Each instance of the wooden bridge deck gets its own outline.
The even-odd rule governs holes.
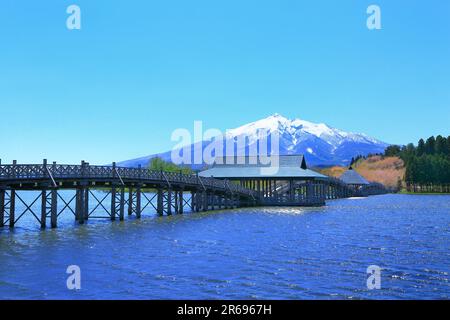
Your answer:
[[[125,211],[139,219],[143,210],[150,206],[160,215],[182,214],[186,208],[193,212],[261,205],[266,206],[318,206],[326,204],[324,200],[384,193],[382,185],[372,184],[363,189],[354,189],[337,179],[330,178],[322,181],[292,182],[285,184],[270,183],[270,188],[256,189],[256,183],[244,185],[230,181],[171,172],[156,171],[143,168],[128,168],[118,167],[114,164],[110,166],[93,166],[86,162],[76,165],[48,164],[45,159],[42,164],[19,164],[15,161],[9,165],[0,165],[0,227],[7,225],[12,227],[27,213],[32,213],[42,228],[46,228],[48,221],[53,229],[57,227],[58,217],[64,212],[69,211],[75,216],[75,220],[81,224],[90,218],[98,218],[95,214],[97,208],[103,208],[104,218],[124,220]],[[23,200],[17,191],[31,191],[38,191],[39,195],[30,203]],[[72,199],[65,199],[60,195],[59,190],[74,190]],[[105,192],[105,196],[100,199],[91,191],[99,188]],[[24,211],[17,212],[17,202],[23,203]],[[88,205],[93,201],[95,206],[94,210]],[[104,202],[107,197],[110,203],[106,206]],[[35,210],[36,203],[40,204],[39,210]]]
[[[16,201],[18,200],[24,204],[27,211],[32,213],[40,223],[42,228],[46,227],[48,218],[53,228],[57,226],[57,218],[62,213],[58,208],[58,200],[62,201],[65,209],[72,211],[76,220],[82,223],[91,217],[93,212],[89,210],[89,199],[97,202],[99,206],[103,207],[108,217],[112,220],[118,219],[123,220],[125,210],[128,205],[128,215],[134,214],[140,219],[143,207],[153,206],[159,215],[183,213],[183,209],[187,206],[193,211],[202,211],[256,205],[258,201],[258,196],[254,190],[247,189],[228,181],[170,172],[157,171],[141,168],[120,168],[115,165],[109,166],[92,166],[85,162],[80,165],[69,165],[49,164],[44,160],[43,164],[18,165],[15,161],[12,165],[0,165],[0,227],[8,224],[12,228],[24,213],[16,214]],[[40,197],[33,202],[41,201],[41,213],[32,212],[31,205],[21,199],[16,191],[36,190],[40,192]],[[92,193],[91,189],[103,189],[111,199],[109,209]],[[68,203],[58,194],[58,190],[75,190],[75,195]],[[186,193],[191,195],[189,203],[185,198]],[[148,190],[152,190],[152,196],[147,196]]]

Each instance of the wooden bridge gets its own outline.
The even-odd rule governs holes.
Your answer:
[[[262,181],[243,180],[239,182],[179,173],[156,171],[144,168],[129,168],[117,167],[115,163],[110,166],[94,166],[82,161],[80,165],[72,165],[48,164],[45,159],[42,164],[19,164],[15,161],[8,165],[0,165],[0,227],[7,225],[12,228],[27,213],[32,215],[44,229],[48,224],[56,229],[59,216],[66,212],[72,213],[76,221],[82,224],[89,219],[107,218],[113,220],[124,220],[125,213],[138,219],[146,208],[152,208],[160,215],[182,214],[186,210],[194,212],[262,205],[269,206],[317,206],[324,205],[326,200],[386,193],[388,192],[382,185],[373,183],[356,188],[334,178],[322,178],[314,180],[300,181],[293,180],[289,181],[266,180]],[[18,191],[34,191],[34,197],[31,202],[28,197],[24,199]],[[63,197],[60,191],[70,192],[70,198]],[[17,204],[21,204],[22,212],[17,212]],[[103,193],[93,193],[100,189]],[[96,215],[99,210],[102,214]]]
[[[27,213],[31,213],[40,224],[42,228],[46,228],[48,220],[52,228],[57,227],[58,218],[63,212],[70,211],[80,224],[91,218],[106,218],[124,220],[125,209],[129,215],[134,215],[139,219],[143,210],[150,206],[154,208],[159,215],[181,214],[187,206],[192,211],[202,211],[233,208],[255,205],[259,202],[257,195],[254,191],[228,181],[201,177],[197,175],[189,175],[157,171],[141,168],[120,168],[115,165],[109,166],[93,166],[86,162],[76,165],[48,164],[45,159],[42,164],[19,165],[15,160],[12,165],[0,165],[0,227],[7,224],[12,228]],[[39,191],[38,195],[31,203],[21,198],[17,191]],[[61,190],[73,190],[73,197],[68,200],[63,198],[60,193]],[[26,209],[22,212],[16,212],[16,202],[21,202]],[[107,216],[93,216],[97,208],[102,208]],[[93,193],[92,189],[99,189],[104,191],[104,195],[100,198]],[[32,209],[36,203],[41,203],[39,213]],[[95,207],[90,211],[89,201],[94,201]],[[110,204],[103,204],[106,198],[110,199]]]

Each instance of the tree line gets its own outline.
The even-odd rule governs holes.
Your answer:
[[[156,157],[152,158],[149,164],[149,169],[158,171],[173,172],[187,174],[192,174],[193,172],[194,171],[190,168],[186,166],[180,166],[175,164],[171,162],[166,161],[159,157]]]
[[[416,145],[411,143],[405,146],[399,146],[393,145],[388,147],[385,151],[385,156],[398,156],[404,161],[406,169],[405,174],[405,179],[408,191],[423,192],[449,192],[450,178],[450,136],[446,137],[439,135],[436,137],[432,136],[426,140],[420,139]]]

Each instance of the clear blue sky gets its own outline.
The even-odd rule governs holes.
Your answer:
[[[174,145],[169,136],[175,128],[192,128],[193,120],[203,120],[206,127],[223,129],[233,128],[275,113],[330,125],[345,130],[365,133],[391,143],[406,143],[435,134],[450,134],[450,2],[441,0],[375,1],[354,0],[328,1],[270,0],[135,1],[85,0],[1,0],[0,6],[0,157],[5,161],[34,162],[46,158],[60,162],[77,162],[82,159],[99,164],[128,159],[168,150]],[[371,3],[380,5],[382,12],[382,31],[369,31],[366,27],[366,9]],[[82,30],[70,32],[66,27],[66,7],[71,4],[80,5],[82,15]]]

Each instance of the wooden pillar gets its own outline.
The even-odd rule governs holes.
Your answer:
[[[84,193],[84,207],[83,209],[84,219],[87,220],[89,219],[89,189],[88,187],[84,187],[82,192]]]
[[[259,178],[257,181],[257,191],[259,198],[261,195],[261,181]]]
[[[294,184],[292,179],[290,179],[289,182],[289,200],[292,204],[294,201]]]
[[[128,214],[129,216],[132,215],[133,211],[133,188],[134,187],[130,186],[128,192]]]
[[[41,192],[41,222],[41,228],[44,229],[46,228],[47,210],[47,190],[44,188]]]
[[[225,194],[224,197],[224,209],[228,209],[229,207],[229,198],[228,194]]]
[[[180,191],[179,192],[179,197],[178,195],[179,204],[178,206],[179,212],[177,213],[182,214],[183,214],[184,210],[184,205],[183,194],[183,190],[182,190]]]
[[[141,218],[141,186],[138,186],[136,189],[136,210],[135,208],[136,214],[136,218],[139,219]]]
[[[5,199],[6,191],[4,188],[0,188],[0,227],[4,227],[5,207]]]
[[[208,196],[206,192],[207,191],[203,191],[202,196],[202,211],[207,211],[208,209]]]
[[[268,196],[268,181],[266,178],[264,181],[264,197],[267,198]]]
[[[172,190],[169,189],[167,192],[167,204],[166,202],[167,208],[166,207],[167,212],[167,215],[172,215]]]
[[[217,197],[217,206],[219,210],[222,208],[222,195],[219,194]]]
[[[124,220],[125,202],[125,191],[124,187],[121,187],[120,192],[120,199],[119,216],[119,220],[122,221]]]
[[[191,191],[191,211],[194,212],[195,212],[195,192],[193,191]]]
[[[57,198],[58,200],[57,192],[58,192],[56,188],[53,188],[51,191],[51,205],[50,214],[51,228],[56,228],[57,226],[57,217],[58,213],[57,208]]]
[[[272,181],[270,178],[268,181],[269,191],[268,189],[269,193],[269,197],[272,198],[273,194]]]
[[[200,212],[201,206],[201,194],[200,192],[196,192],[195,198],[196,208],[196,212]]]
[[[210,200],[211,210],[215,210],[215,198],[216,196],[213,192],[210,196]]]
[[[311,182],[312,181],[308,181],[307,183],[307,187],[306,194],[307,202],[308,204],[312,202],[313,196],[313,186]]]
[[[161,216],[162,216],[164,211],[163,208],[163,194],[162,189],[159,188],[157,191],[157,214]]]
[[[76,218],[80,224],[83,224],[84,223],[85,213],[84,215],[85,203],[85,195],[84,188],[80,188],[79,186],[76,191]]]
[[[179,201],[178,199],[179,193],[178,191],[174,191],[174,200],[175,214],[179,214]]]
[[[111,189],[111,207],[110,211],[111,215],[111,221],[114,221],[116,218],[116,193],[117,191],[115,186],[113,185]]]
[[[14,227],[15,223],[15,206],[16,190],[12,189],[11,188],[10,195],[10,202],[9,221],[9,227],[12,228]]]

